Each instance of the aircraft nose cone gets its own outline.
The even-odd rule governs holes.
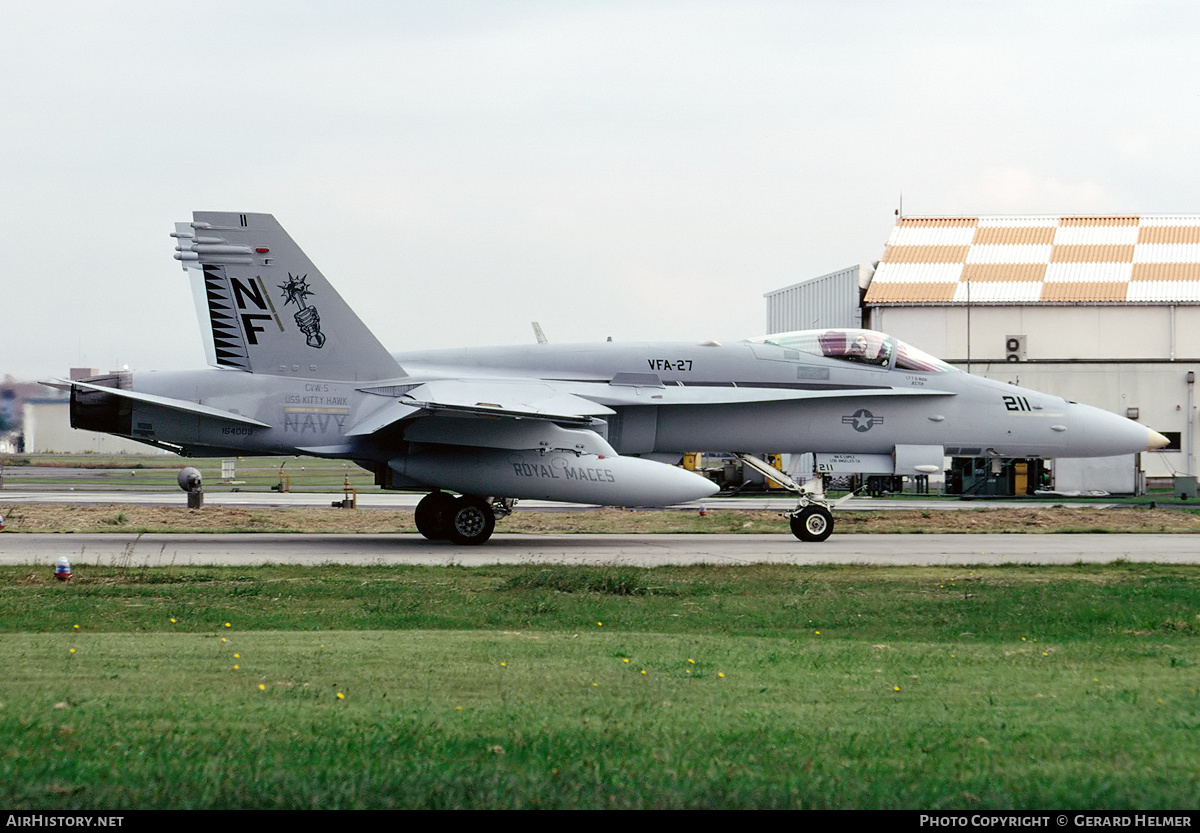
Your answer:
[[[1065,456],[1091,457],[1096,456],[1113,456],[1163,448],[1170,443],[1167,438],[1139,423],[1118,415],[1095,407],[1073,403],[1071,411],[1072,421],[1071,429],[1075,434],[1071,441],[1070,451]]]

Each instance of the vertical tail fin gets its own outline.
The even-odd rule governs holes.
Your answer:
[[[218,212],[194,212],[192,223],[177,223],[173,235],[178,241],[175,257],[189,274],[210,365],[257,373],[304,378],[355,381],[375,381],[405,376],[403,370],[271,215]]]

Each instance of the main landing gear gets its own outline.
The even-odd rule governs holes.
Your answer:
[[[504,517],[511,513],[514,501],[510,499],[488,499],[476,496],[466,495],[455,497],[447,492],[437,491],[429,494],[418,503],[415,512],[415,523],[419,532],[429,540],[449,540],[460,545],[477,545],[486,542],[493,533],[497,519]]]

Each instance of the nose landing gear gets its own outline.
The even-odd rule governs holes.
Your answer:
[[[791,530],[794,536],[803,542],[822,542],[832,534],[834,522],[831,510],[836,506],[825,497],[822,478],[817,477],[804,486],[798,484],[788,476],[754,456],[746,453],[736,454],[744,463],[798,497],[798,505],[784,516],[789,518]],[[838,501],[849,499],[849,495]]]

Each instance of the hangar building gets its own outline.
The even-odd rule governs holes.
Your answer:
[[[1140,471],[1152,478],[1196,474],[1194,383],[1200,364],[1200,215],[1142,215],[1101,217],[1041,216],[900,217],[862,297],[862,326],[887,332],[970,372],[1078,400],[1135,419],[1172,439],[1170,448],[1140,455]],[[772,320],[772,293],[768,295],[768,323],[781,329],[809,329],[803,314],[787,321]],[[1110,491],[1131,491],[1104,481],[1102,463],[1090,467],[1100,480],[1090,485]],[[1122,484],[1134,470],[1120,461],[1111,462]],[[1079,475],[1075,485],[1088,486],[1086,476]]]

